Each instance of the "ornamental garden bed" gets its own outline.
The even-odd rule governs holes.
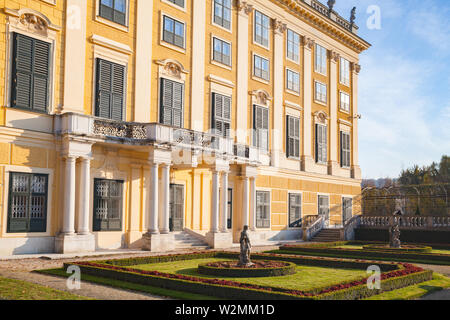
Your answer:
[[[143,285],[233,300],[274,300],[278,299],[287,300],[295,299],[320,300],[352,300],[365,298],[385,292],[427,281],[432,278],[432,273],[412,265],[403,263],[390,263],[358,260],[354,261],[345,259],[317,258],[296,255],[274,254],[252,254],[252,260],[279,261],[292,263],[296,265],[296,275],[274,276],[262,278],[236,278],[208,276],[196,273],[198,265],[202,263],[216,263],[228,259],[238,260],[238,254],[225,252],[200,252],[184,255],[169,255],[154,257],[76,263],[84,274],[123,281]],[[370,290],[367,286],[367,268],[375,264],[382,269],[381,280],[381,290]],[[70,265],[66,264],[65,269]]]
[[[429,264],[444,265],[450,265],[450,251],[442,244],[439,250],[428,246],[409,244],[404,244],[401,249],[392,249],[384,243],[375,243],[367,244],[367,242],[343,241],[330,243],[298,245],[286,245],[275,251],[270,251],[273,253],[278,253],[306,255],[328,257],[339,257],[355,259],[375,259],[387,261],[398,261]]]
[[[210,262],[198,265],[198,274],[225,277],[247,278],[254,277],[276,277],[296,274],[296,264],[291,262],[272,261],[254,260],[252,267],[241,267],[238,265],[238,261],[228,261]]]

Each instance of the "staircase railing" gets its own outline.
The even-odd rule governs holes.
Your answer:
[[[311,239],[315,237],[324,227],[324,217],[322,216],[307,216],[303,218],[304,227],[303,225],[303,240],[306,241],[311,241]]]
[[[346,241],[355,239],[355,229],[359,228],[361,224],[362,220],[362,216],[361,215],[357,215],[355,216],[354,216],[346,222],[345,222],[344,226],[341,230],[341,240]]]

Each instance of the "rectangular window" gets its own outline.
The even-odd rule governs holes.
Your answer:
[[[185,48],[185,26],[183,23],[173,19],[167,16],[163,16],[163,41],[171,44],[181,48]]]
[[[161,78],[160,108],[160,123],[171,126],[181,128],[183,125],[184,93],[184,85],[180,83],[163,78]]]
[[[169,230],[172,232],[178,232],[183,231],[184,225],[184,196],[185,194],[184,189],[184,185],[179,185],[172,184],[170,187],[170,205]]]
[[[299,73],[287,69],[286,72],[287,81],[286,85],[287,89],[298,93],[300,92],[300,78]]]
[[[301,228],[302,226],[302,209],[301,194],[289,194],[289,227],[292,228]]]
[[[109,231],[122,231],[122,215],[123,193],[123,181],[96,179],[94,181],[94,213],[93,230],[94,232]]]
[[[215,134],[225,137],[229,137],[230,133],[231,123],[231,97],[224,96],[213,92],[213,108],[212,113],[213,117],[212,121],[213,129],[215,130]]]
[[[270,228],[270,192],[257,191],[256,194],[256,227],[259,228]]]
[[[12,65],[11,106],[13,107],[26,109],[39,112],[48,112],[50,85],[50,43],[39,40],[16,33],[13,33],[13,54]]]
[[[300,54],[299,53],[300,39],[300,35],[292,30],[288,29],[287,32],[287,58],[294,61],[298,63],[299,61]]]
[[[341,132],[340,134],[341,140],[340,144],[341,148],[341,166],[344,168],[350,168],[351,163],[351,156],[350,137],[350,133],[345,132]]]
[[[317,44],[316,43],[315,50],[315,71],[322,74],[326,75],[327,73],[327,49]]]
[[[231,44],[214,37],[213,40],[213,60],[228,66],[231,66]]]
[[[269,62],[270,61],[266,59],[256,55],[254,55],[254,76],[255,76],[264,80],[269,81],[270,79]]]
[[[228,212],[227,227],[228,229],[232,229],[233,205],[233,191],[232,189],[228,189],[228,199],[227,206]]]
[[[340,106],[341,110],[346,111],[344,112],[349,112],[350,110],[350,96],[347,94],[343,92],[341,92],[340,95]]]
[[[327,86],[324,84],[316,81],[315,84],[315,100],[323,103],[327,103]]]
[[[300,119],[295,117],[289,116],[287,116],[287,157],[290,158],[300,158]]]
[[[343,210],[343,224],[344,224],[349,220],[351,219],[353,215],[352,210],[352,198],[343,198],[343,206],[342,204]]]
[[[316,161],[319,163],[327,163],[328,159],[327,158],[327,126],[318,124],[316,124]]]
[[[341,57],[340,60],[340,83],[348,86],[350,83],[350,62],[347,60]]]
[[[124,114],[123,114],[125,99],[125,85],[126,67],[122,65],[101,59],[97,58],[96,60],[97,64],[96,77],[96,104],[95,115],[98,117],[120,121],[124,120]]]
[[[9,233],[41,233],[46,232],[47,220],[48,185],[48,175],[39,174],[17,173],[10,173],[9,197],[7,231]]]
[[[214,0],[214,23],[223,27],[227,29],[231,29],[231,0]]]
[[[262,13],[258,11],[255,11],[255,22],[254,37],[254,41],[264,47],[268,47],[269,45],[269,30],[270,18]]]
[[[253,117],[254,123],[253,142],[254,146],[264,151],[268,151],[269,147],[269,109],[261,106],[254,105],[254,113]]]
[[[318,215],[324,217],[325,221],[328,221],[329,219],[329,197],[327,196],[318,195]]]
[[[167,0],[167,1],[177,5],[182,8],[186,7],[185,6],[185,0]]]
[[[126,16],[127,8],[126,10],[127,4],[127,0],[100,0],[99,14],[101,17],[122,25],[127,26]]]

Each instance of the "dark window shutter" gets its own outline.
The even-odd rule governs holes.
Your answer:
[[[184,85],[167,79],[161,78],[161,94],[160,117],[160,123],[167,125],[181,128],[183,125],[184,87]]]
[[[94,214],[93,229],[95,232],[102,231],[122,231],[122,211],[123,195],[122,193],[123,181],[95,179],[94,182]]]
[[[97,69],[96,102],[96,116],[119,121],[123,121],[123,112],[125,92],[125,67],[102,59],[97,59]]]
[[[229,137],[229,131],[231,127],[231,98],[226,96],[221,95],[213,92],[212,104],[213,102],[212,109],[212,126],[214,130],[215,128],[215,133],[221,136],[225,137]]]
[[[35,39],[14,32],[13,37],[13,56],[12,79],[12,107],[16,107],[29,109],[41,112],[46,112],[48,104],[50,65],[50,44],[46,42]]]

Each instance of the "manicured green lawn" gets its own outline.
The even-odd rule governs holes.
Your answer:
[[[293,275],[279,277],[257,278],[234,278],[220,277],[223,279],[235,281],[243,283],[297,290],[310,290],[315,288],[319,288],[364,278],[368,276],[365,270],[360,270],[338,269],[304,266],[297,266],[297,273]],[[202,263],[206,263],[216,261],[222,261],[225,259],[215,258],[209,258],[207,259],[200,259],[161,263],[150,264],[131,266],[132,268],[151,271],[158,271],[168,273],[179,274],[214,279],[218,277],[202,275],[197,272],[197,266]]]
[[[440,274],[434,272],[433,276],[433,280],[425,282],[419,284],[404,288],[389,292],[382,293],[382,294],[371,297],[365,300],[407,300],[416,299],[431,293],[445,289],[450,287],[450,278]]]
[[[155,287],[127,282],[109,278],[106,278],[83,274],[81,276],[81,280],[89,282],[122,289],[140,292],[148,293],[154,295],[176,299],[185,300],[220,300],[217,298],[203,295],[184,292]],[[71,276],[62,268],[60,269],[41,270],[36,272],[65,278]]]
[[[12,279],[0,278],[0,300],[93,300],[88,298],[80,296],[66,292],[57,290],[43,286],[23,281]]]

